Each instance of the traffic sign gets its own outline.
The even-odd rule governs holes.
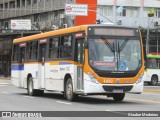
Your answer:
[[[22,20],[18,19],[16,20],[11,20],[11,29],[14,30],[31,30],[31,20],[29,19],[20,19]]]
[[[66,4],[65,7],[65,14],[68,15],[81,16],[88,16],[88,5],[84,4]]]

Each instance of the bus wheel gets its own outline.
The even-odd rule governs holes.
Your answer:
[[[156,76],[152,76],[151,81],[151,85],[153,86],[157,85],[158,81],[158,77]]]
[[[73,86],[71,78],[69,78],[66,83],[65,88],[65,92],[66,96],[65,94],[67,100],[72,101],[77,100],[75,99],[79,96],[75,94],[74,94],[73,90]]]
[[[125,96],[125,93],[114,93],[113,96],[114,101],[117,101],[118,102],[123,100]]]
[[[33,96],[36,94],[36,90],[33,89],[33,80],[31,76],[28,81],[28,87],[27,85],[28,95]]]

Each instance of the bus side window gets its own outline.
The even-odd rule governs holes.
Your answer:
[[[30,43],[27,43],[26,49],[25,60],[25,61],[29,61],[30,57]]]
[[[37,52],[38,48],[38,41],[34,41],[36,42],[32,42],[31,49],[32,47],[31,52],[31,60],[37,60],[37,56],[39,56],[37,54],[38,50]]]
[[[20,58],[19,62],[22,63],[24,62],[25,51],[25,47],[20,47]]]
[[[152,58],[153,59],[148,59],[148,67],[151,68],[156,68],[157,66],[157,60]]]
[[[13,48],[13,60],[14,62],[18,62],[19,56],[19,45],[17,44],[18,45],[14,45]]]
[[[58,57],[58,40],[59,42],[58,38],[50,38],[49,43],[49,59],[57,59]]]
[[[72,36],[63,36],[65,37],[61,37],[61,58],[65,58],[72,57]]]

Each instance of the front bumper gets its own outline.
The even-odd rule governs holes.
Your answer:
[[[143,91],[143,81],[139,83],[129,84],[97,84],[87,80],[84,80],[84,94],[100,93],[114,93],[115,88],[116,89],[120,89],[123,90],[123,93],[142,93]]]

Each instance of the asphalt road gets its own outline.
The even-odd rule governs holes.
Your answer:
[[[45,92],[46,93],[42,96],[37,96],[31,97],[27,95],[27,91],[25,89],[21,89],[11,85],[9,80],[0,80],[0,111],[109,111],[110,113],[114,113],[114,111],[121,111],[120,115],[121,114],[123,114],[123,111],[160,111],[160,85],[156,86],[149,86],[145,84],[144,91],[142,94],[126,94],[124,101],[118,103],[114,102],[112,98],[108,98],[105,96],[97,95],[95,96],[79,97],[79,101],[73,102],[66,101],[61,93]],[[5,120],[9,120],[9,118],[0,118],[0,120]],[[65,118],[66,120],[71,119],[73,120],[73,118],[69,118]],[[74,119],[78,120],[82,118],[74,118]],[[65,119],[63,118],[58,118],[61,119]],[[124,120],[126,119],[128,118],[124,118]],[[15,119],[18,120],[19,118]]]

